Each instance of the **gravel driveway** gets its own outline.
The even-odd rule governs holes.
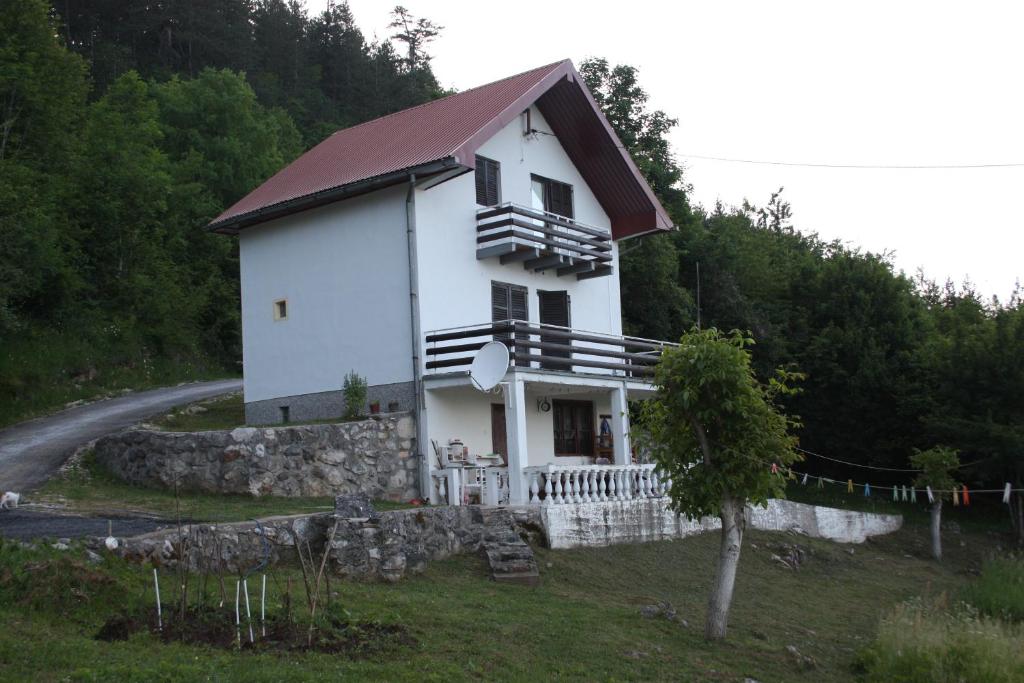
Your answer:
[[[0,431],[0,491],[16,491],[22,493],[24,499],[31,500],[31,491],[44,483],[78,447],[107,434],[127,427],[177,406],[241,390],[242,379],[207,381],[134,393],[68,409],[52,415],[21,423]],[[107,534],[107,519],[82,517],[19,509],[14,511],[0,511],[0,536],[24,539],[41,536],[60,538]],[[168,523],[146,518],[115,518],[115,535],[124,536],[151,531]]]

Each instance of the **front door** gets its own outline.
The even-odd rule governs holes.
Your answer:
[[[508,465],[508,455],[507,436],[505,416],[505,404],[491,404],[492,451],[501,455],[504,465]]]
[[[565,328],[571,327],[570,297],[566,291],[538,291],[539,303],[539,318],[541,325],[550,325]],[[549,334],[541,333],[540,342],[562,346],[570,346],[572,341],[563,336],[567,330],[551,330]],[[549,348],[541,349],[541,355],[558,358],[571,358],[571,351],[567,349]],[[571,366],[564,362],[554,361],[542,362],[541,367],[551,369],[571,370]]]

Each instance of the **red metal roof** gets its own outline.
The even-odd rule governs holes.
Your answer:
[[[610,217],[615,238],[671,228],[672,223],[614,133],[568,59],[338,131],[308,151],[217,217],[209,226],[214,231],[232,233],[241,228],[319,204],[343,199],[346,188],[365,187],[364,191],[402,181],[401,172],[417,170],[445,160],[450,167],[474,168],[477,148],[532,104],[536,104]]]

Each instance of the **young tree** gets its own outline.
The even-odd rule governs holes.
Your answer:
[[[932,553],[937,562],[942,560],[941,535],[941,520],[942,498],[939,491],[948,491],[956,487],[957,483],[951,474],[959,465],[958,451],[950,448],[938,446],[918,452],[911,457],[911,464],[922,471],[914,481],[916,487],[929,487],[934,493],[934,499],[930,507],[931,521]]]
[[[779,369],[767,385],[760,382],[753,373],[748,348],[754,341],[736,330],[725,336],[715,329],[692,330],[681,337],[680,346],[664,350],[655,375],[656,397],[643,405],[640,426],[661,471],[671,478],[669,494],[674,510],[691,517],[718,515],[722,522],[721,543],[716,577],[709,603],[705,632],[707,639],[724,639],[746,521],[746,504],[764,504],[770,497],[783,496],[785,481],[780,472],[800,458],[794,449],[797,441],[788,431],[798,423],[777,409],[775,397],[796,391],[789,386],[803,375]]]

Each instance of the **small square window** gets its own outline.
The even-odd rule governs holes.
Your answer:
[[[283,299],[274,302],[274,320],[286,320],[288,315],[287,304],[287,299]]]

